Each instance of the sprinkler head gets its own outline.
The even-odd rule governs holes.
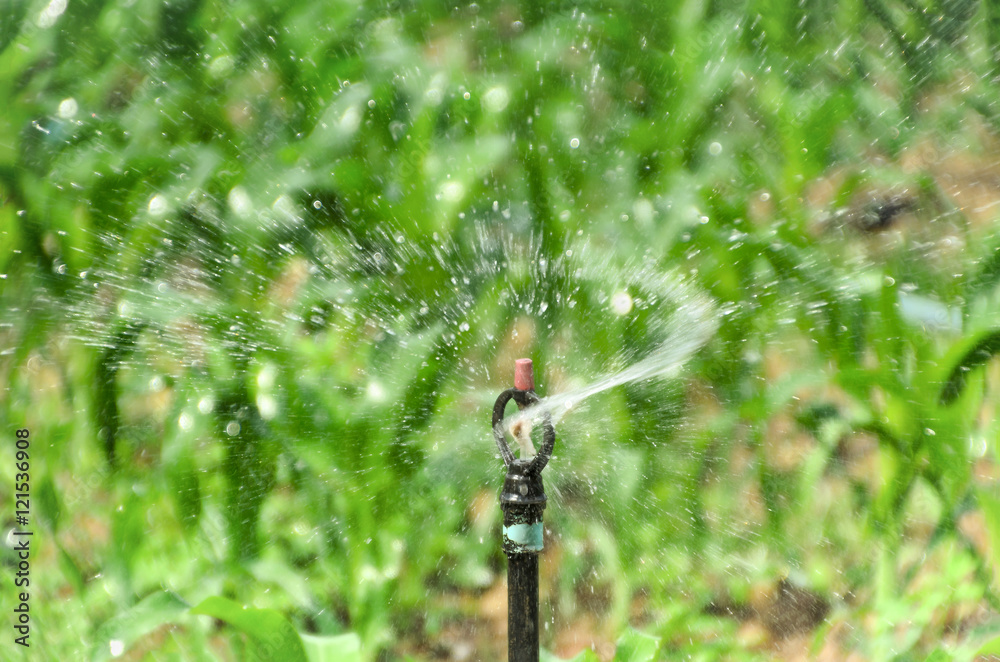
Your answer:
[[[516,460],[506,440],[507,427],[504,423],[504,411],[507,404],[513,399],[521,411],[540,402],[535,390],[531,359],[518,359],[515,363],[515,387],[506,390],[498,396],[493,408],[492,424],[495,441],[505,465],[509,467]],[[550,458],[555,444],[555,433],[549,413],[543,410],[539,413],[542,419],[542,447],[536,452],[530,436],[532,427],[530,420],[515,421],[510,432],[522,449],[521,460],[526,466],[525,472],[532,474],[539,474]]]
[[[533,391],[535,386],[534,382],[533,367],[532,360],[525,358],[515,360],[515,367],[514,388],[524,391]]]

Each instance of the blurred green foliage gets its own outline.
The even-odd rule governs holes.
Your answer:
[[[994,220],[1000,21],[993,2],[907,0],[559,3],[83,1],[10,0],[0,22],[0,375],[0,430],[32,430],[36,650],[45,657],[245,659],[446,659],[470,640],[480,660],[503,654],[489,604],[504,575],[495,495],[502,480],[487,424],[493,397],[509,385],[515,356],[535,358],[541,391],[572,388],[705,329],[688,318],[701,291],[713,298],[721,326],[676,383],[639,383],[616,388],[566,418],[546,480],[551,492],[542,588],[545,647],[569,649],[561,635],[576,623],[628,659],[771,659],[790,629],[807,633],[809,650],[873,660],[970,659],[995,631],[1000,544],[995,407],[998,302]],[[811,590],[827,608],[805,627],[782,627],[785,578]],[[5,492],[14,484],[11,462],[0,471]],[[614,313],[614,296],[625,292],[629,311]]]

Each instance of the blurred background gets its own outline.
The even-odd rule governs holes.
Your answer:
[[[540,395],[571,393],[637,364],[650,369],[640,378],[579,401],[558,421],[556,453],[544,474],[549,497],[541,572],[541,639],[548,660],[975,660],[1000,655],[1000,470],[998,462],[1000,283],[1000,4],[970,0],[583,2],[266,2],[262,0],[3,0],[0,39],[0,398],[3,612],[14,609],[14,433],[31,433],[31,649],[3,639],[4,659],[179,660],[502,660],[506,654],[506,587],[498,502],[504,472],[489,429],[492,402],[513,383],[513,359],[532,357]]]

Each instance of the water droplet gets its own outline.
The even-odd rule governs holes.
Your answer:
[[[483,97],[482,105],[488,112],[497,113],[503,111],[508,106],[510,99],[510,94],[506,87],[502,85],[498,85],[487,90]]]
[[[452,180],[451,181],[447,181],[440,187],[440,196],[444,201],[453,203],[461,201],[465,194],[465,186],[460,182]]]
[[[339,121],[338,126],[341,133],[347,136],[351,135],[357,131],[361,123],[361,114],[357,107],[351,106],[345,110]]]
[[[443,95],[441,89],[437,87],[430,87],[425,93],[425,98],[431,106],[436,106],[440,104],[443,98]]]
[[[987,450],[987,439],[981,435],[976,437],[970,438],[970,452],[976,457],[980,458],[984,456]]]
[[[386,392],[383,386],[378,382],[373,380],[367,385],[366,394],[369,399],[375,402],[383,402],[386,398]]]
[[[623,316],[631,312],[633,305],[633,300],[630,294],[626,290],[621,290],[614,293],[611,299],[611,308],[618,316]]]
[[[165,215],[168,209],[168,204],[166,199],[162,195],[158,194],[151,198],[148,204],[148,210],[151,215],[159,217]]]
[[[278,410],[277,401],[271,396],[267,394],[259,394],[256,399],[256,405],[261,417],[265,420],[270,420],[275,418]]]
[[[580,145],[580,140],[575,137],[570,140],[569,144],[572,149],[577,149]]]
[[[654,218],[655,210],[651,201],[645,198],[638,198],[633,205],[633,213],[636,221],[641,224],[647,225],[653,222]]]
[[[56,20],[65,12],[69,0],[51,0],[38,16],[37,23],[40,28],[48,28],[55,24]]]
[[[59,105],[57,113],[60,118],[65,119],[72,119],[78,111],[78,105],[75,99],[70,97],[61,101]]]
[[[237,215],[244,218],[248,217],[251,213],[253,209],[253,203],[247,191],[242,186],[236,186],[228,192],[227,201],[231,210]]]
[[[208,67],[208,71],[211,76],[215,78],[221,78],[229,74],[235,65],[235,61],[233,57],[229,55],[220,55],[212,60]]]

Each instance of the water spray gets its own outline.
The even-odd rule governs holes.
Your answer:
[[[534,390],[533,366],[530,359],[520,359],[515,362],[514,386],[499,395],[493,409],[492,424],[495,441],[506,466],[507,472],[500,498],[503,515],[503,548],[508,560],[508,662],[537,662],[539,658],[538,580],[538,554],[543,548],[542,514],[547,501],[540,473],[551,457],[555,441],[555,432],[551,418],[547,412],[542,415],[543,439],[541,449],[536,453],[530,438],[529,421],[520,421],[511,431],[522,452],[517,459],[506,441],[503,410],[511,399],[522,410],[540,401]]]

